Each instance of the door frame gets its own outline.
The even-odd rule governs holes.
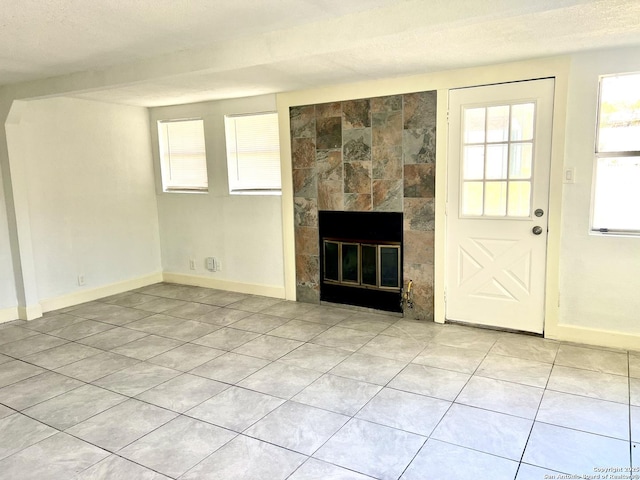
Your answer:
[[[567,99],[569,64],[560,60],[555,67],[539,71],[519,72],[511,76],[507,75],[488,76],[479,81],[472,81],[467,76],[466,80],[438,91],[438,127],[437,137],[436,150],[436,189],[434,289],[434,322],[439,323],[446,323],[446,261],[447,249],[448,162],[449,124],[448,120],[449,100],[449,92],[454,89],[533,80],[544,78],[555,78],[555,87],[553,101],[553,120],[551,136],[551,153],[549,185],[548,227],[543,334],[545,338],[560,338],[559,317],[559,305],[560,297],[559,284],[560,238],[563,181],[562,176],[564,161],[564,143],[567,107]]]
[[[459,89],[449,91],[449,147],[451,155],[448,170],[447,262],[446,266],[447,294],[446,319],[485,327],[537,333],[543,333],[546,283],[547,233],[549,194],[549,175],[553,118],[553,96],[556,81],[552,78],[522,82],[513,82]],[[535,111],[532,136],[533,156],[529,213],[525,218],[506,215],[506,197],[504,217],[460,216],[463,196],[462,189],[463,159],[462,136],[465,129],[465,108],[485,108],[494,105],[534,103]],[[509,238],[513,245],[493,258],[478,250],[475,241],[485,237],[493,239]],[[485,289],[491,280],[500,282],[517,302],[505,302],[505,298],[478,297],[474,292],[483,284]],[[522,258],[529,258],[526,268],[530,268],[531,284],[523,289],[519,282],[503,272],[502,268],[519,268]],[[478,271],[465,280],[459,280],[460,247],[478,263]],[[542,226],[545,235],[533,236],[531,230],[535,224]],[[542,218],[533,215],[534,208],[543,208]]]

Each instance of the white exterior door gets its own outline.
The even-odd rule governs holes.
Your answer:
[[[549,181],[554,84],[554,79],[538,80],[452,90],[449,96],[449,146],[447,208],[446,319],[531,332],[542,333],[544,326],[544,308]]]

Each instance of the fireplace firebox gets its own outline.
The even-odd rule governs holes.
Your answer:
[[[394,312],[401,312],[402,264],[402,213],[394,212],[353,212],[319,211],[320,258],[320,299],[324,301],[365,307]]]

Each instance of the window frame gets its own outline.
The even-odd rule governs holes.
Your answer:
[[[458,216],[462,219],[478,219],[516,221],[526,221],[531,219],[533,214],[533,204],[535,169],[536,139],[536,121],[538,113],[538,101],[524,98],[512,101],[481,103],[462,106],[461,143],[461,163],[459,183],[459,201]],[[488,140],[488,119],[489,109],[497,107],[509,107],[508,124],[508,135],[506,140]],[[513,107],[533,105],[533,113],[530,139],[512,139],[513,119]],[[531,159],[529,178],[511,177],[511,163],[510,165],[512,146],[531,144]],[[509,209],[510,185],[529,183],[529,215],[509,215]],[[487,154],[488,148],[494,146],[506,146],[507,151],[506,176],[502,178],[495,178],[487,177]],[[467,142],[464,133],[467,110],[484,109],[484,140],[480,142]],[[505,183],[505,210],[504,214],[495,215],[486,213],[486,198],[487,184],[497,184]],[[483,147],[483,173],[482,178],[473,179],[465,178],[465,151],[466,147]],[[482,184],[482,213],[478,214],[464,212],[465,184]]]
[[[230,195],[282,195],[282,181],[280,147],[278,111],[264,111],[257,112],[234,114],[225,114],[223,119],[225,147],[225,152],[227,171],[227,177],[228,191]],[[232,160],[228,146],[229,142],[229,136],[227,121],[244,117],[251,117],[264,116],[266,115],[274,116],[278,132],[276,137],[278,142],[277,149],[277,170],[279,181],[279,186],[275,187],[267,187],[263,188],[257,187],[252,187],[232,186],[232,181],[231,176],[234,171],[238,174],[237,168],[234,170],[231,165]]]
[[[602,97],[603,81],[607,78],[612,78],[632,75],[637,76],[640,82],[640,71],[636,72],[614,73],[600,75],[598,78],[597,103],[596,113],[594,149],[594,156],[591,187],[591,203],[589,225],[589,233],[594,235],[609,236],[640,236],[640,225],[635,229],[621,229],[601,227],[595,228],[595,219],[597,196],[598,168],[599,160],[609,158],[627,158],[640,157],[640,150],[630,150],[600,151],[601,118],[602,108]]]
[[[205,119],[201,117],[183,117],[179,118],[169,118],[157,119],[156,124],[157,140],[156,145],[158,149],[158,159],[160,167],[160,173],[161,189],[163,193],[178,193],[205,194],[209,192],[209,170],[206,140],[206,126]],[[171,171],[171,160],[170,155],[163,155],[163,146],[162,144],[164,137],[162,130],[164,124],[184,122],[191,122],[198,121],[202,123],[202,143],[204,151],[204,180],[200,186],[184,186],[173,184],[170,179]]]

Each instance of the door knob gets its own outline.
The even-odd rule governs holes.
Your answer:
[[[533,234],[538,235],[540,235],[541,234],[543,230],[541,226],[534,226],[532,230]]]
[[[541,209],[536,209],[534,212],[534,213],[536,217],[540,217],[544,215],[544,211]]]

